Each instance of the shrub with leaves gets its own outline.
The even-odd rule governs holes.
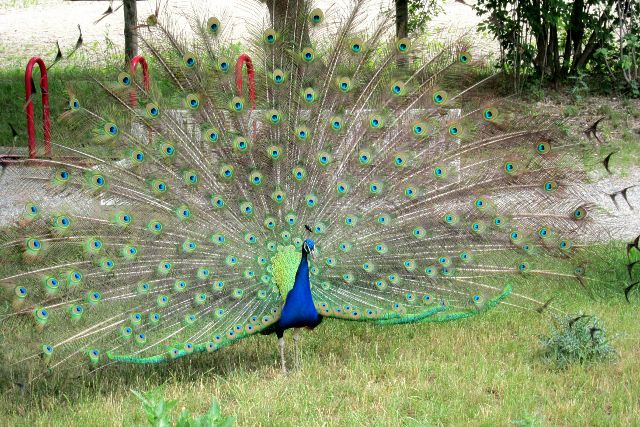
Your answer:
[[[573,363],[586,363],[600,361],[612,358],[616,353],[610,342],[600,321],[594,316],[585,315],[581,313],[573,316],[556,317],[551,329],[549,336],[544,336],[540,338],[543,348],[542,355],[543,360],[560,368],[564,368]]]
[[[163,390],[160,388],[147,392],[140,392],[132,390],[134,394],[142,403],[149,424],[154,427],[168,427],[172,425],[170,413],[177,404],[178,400],[165,400]],[[207,413],[199,416],[192,416],[187,409],[183,409],[175,426],[178,427],[231,427],[236,421],[236,416],[223,416],[220,411],[220,406],[214,398]]]

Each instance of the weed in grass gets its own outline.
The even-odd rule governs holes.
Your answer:
[[[165,400],[163,387],[160,387],[148,392],[140,392],[132,390],[134,394],[141,402],[149,424],[154,427],[167,427],[171,425],[171,413],[174,407],[179,403],[177,399],[169,400]],[[222,416],[220,407],[216,399],[214,398],[209,409],[205,414],[201,415],[192,416],[186,408],[183,409],[175,425],[177,427],[231,427],[236,421],[236,416]]]
[[[611,345],[601,321],[597,317],[581,314],[573,316],[556,317],[549,336],[541,336],[541,342],[543,347],[542,358],[547,363],[552,364],[561,369],[565,368],[571,364],[576,363],[584,364],[611,359],[616,355],[616,351]]]
[[[567,105],[564,109],[563,113],[565,117],[573,117],[577,116],[580,112],[580,108],[578,106],[574,105]]]

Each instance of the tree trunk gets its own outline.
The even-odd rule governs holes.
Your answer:
[[[584,0],[575,0],[573,4],[566,37],[562,64],[562,74],[566,76],[570,68],[573,57],[580,53],[578,50],[582,44],[582,40],[584,36],[584,24],[583,20],[584,8]]]
[[[537,51],[534,59],[534,63],[536,70],[540,76],[544,76],[547,64],[548,46],[548,36],[547,25],[543,18],[543,9],[546,9],[545,4],[541,4],[541,0],[533,0],[530,11],[527,11],[525,5],[525,22],[528,16],[532,15],[536,18],[529,18],[531,23],[531,28],[536,40],[536,47]],[[523,21],[520,25],[524,25]]]
[[[408,0],[395,0],[396,16],[396,34],[397,38],[402,38],[407,37],[408,31],[408,20],[409,16],[408,9]]]
[[[604,11],[602,13],[583,50],[579,54],[575,51],[570,73],[577,73],[587,62],[595,51],[602,43],[605,36],[610,30],[607,26],[611,9],[613,5],[613,0],[609,0]]]
[[[550,27],[549,55],[551,60],[552,70],[551,77],[552,75],[552,82],[557,89],[561,74],[560,65],[559,48],[559,44],[557,26],[553,23]]]
[[[575,14],[572,14],[570,26],[571,30],[571,36],[573,47],[574,56],[579,56],[581,53],[585,29],[584,28],[584,18],[583,14],[584,4],[583,0],[576,0],[574,6],[574,10]]]
[[[123,0],[124,18],[125,53],[125,60],[127,64],[138,54],[138,42],[136,30],[135,28],[137,24],[137,9],[136,0]]]
[[[286,31],[286,36],[297,48],[311,45],[310,41],[309,30],[306,18],[307,10],[303,8],[304,2],[297,0],[262,0],[266,4],[268,8],[272,25],[274,29],[282,35]],[[294,21],[298,21],[297,24],[294,25]],[[294,28],[296,34],[292,34]]]

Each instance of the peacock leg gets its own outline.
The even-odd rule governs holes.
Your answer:
[[[295,366],[296,371],[300,368],[300,361],[301,363],[300,356],[299,346],[300,332],[300,328],[294,328],[294,333],[293,337],[294,341]]]
[[[279,349],[280,349],[281,365],[283,374],[287,374],[287,371],[285,363],[285,355],[284,350],[285,344],[284,337],[280,337],[278,341]]]

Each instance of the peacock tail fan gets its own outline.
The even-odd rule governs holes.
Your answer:
[[[596,255],[585,242],[608,213],[589,203],[588,177],[583,165],[592,153],[587,141],[569,134],[552,117],[524,115],[509,100],[491,96],[484,84],[493,78],[483,59],[483,48],[465,36],[440,43],[418,36],[408,39],[393,38],[390,18],[367,19],[366,1],[356,1],[347,12],[323,11],[300,0],[297,13],[272,23],[245,23],[248,32],[242,53],[226,34],[234,22],[208,16],[190,18],[191,36],[179,35],[169,16],[159,16],[140,27],[140,40],[151,66],[163,78],[146,89],[140,78],[116,67],[109,78],[92,81],[96,97],[78,100],[70,89],[69,110],[61,117],[70,133],[53,137],[54,157],[16,171],[24,187],[23,211],[15,212],[14,224],[2,232],[0,283],[7,308],[0,319],[5,356],[12,368],[28,363],[44,368],[97,369],[112,362],[155,363],[220,348],[264,330],[277,321],[305,238],[313,237],[319,255],[309,263],[313,299],[321,316],[387,324],[442,321],[471,317],[502,303],[528,310],[542,309],[558,287],[594,288],[600,285],[589,266]],[[29,198],[43,188],[47,197]]]

